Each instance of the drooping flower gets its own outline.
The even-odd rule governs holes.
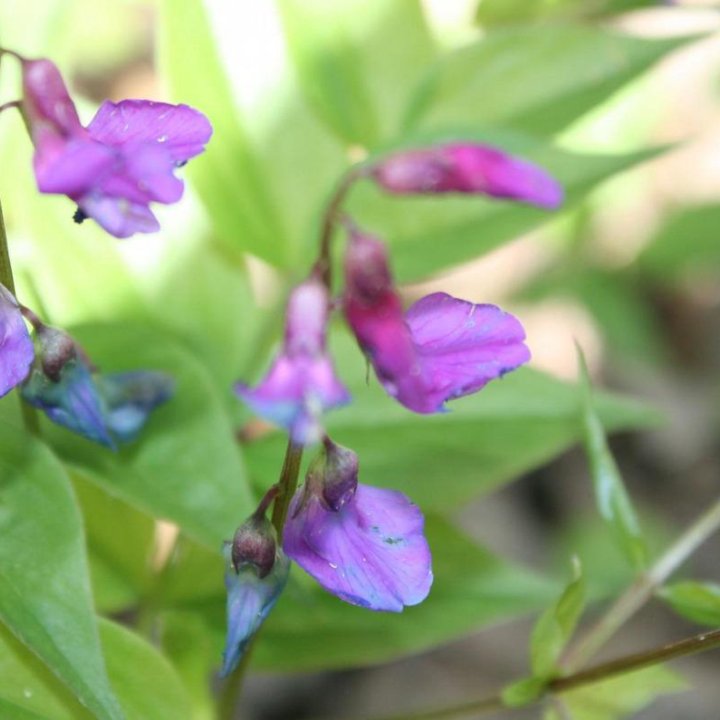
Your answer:
[[[369,359],[386,391],[404,406],[418,413],[443,412],[445,402],[477,391],[493,379],[501,376],[528,361],[530,354],[524,342],[525,334],[520,322],[513,316],[490,304],[476,304],[455,298],[445,293],[434,293],[423,298],[404,312],[389,269],[386,247],[382,242],[353,228],[345,260],[346,285],[343,301],[345,316],[361,347]]]
[[[27,377],[34,358],[34,350],[31,338],[22,316],[20,308],[16,300],[7,288],[0,284],[0,398],[19,384]]]
[[[225,543],[224,554],[226,563],[225,578],[227,593],[227,619],[228,629],[221,676],[227,676],[237,666],[249,643],[276,603],[289,575],[290,562],[277,543],[275,530],[265,516],[265,509],[262,502],[258,509],[236,532],[232,543]]]
[[[402,493],[358,483],[358,461],[355,453],[326,439],[323,453],[309,468],[304,486],[297,491],[291,503],[283,537],[283,546],[286,554],[312,576],[327,590],[349,603],[373,610],[400,612],[404,607],[420,603],[427,597],[432,583],[431,557],[428,545],[423,533],[424,519],[420,510]]]
[[[326,349],[326,332],[329,310],[328,290],[314,276],[292,290],[288,303],[285,334],[283,346],[264,379],[254,389],[242,383],[236,383],[235,391],[257,414],[289,430],[292,440],[300,445],[319,441],[322,433],[321,416],[326,411],[349,402],[349,394],[337,377]]]
[[[36,353],[33,367],[21,390],[22,397],[33,406],[44,411],[50,420],[105,446],[115,448],[118,442],[128,442],[136,438],[153,409],[170,398],[174,390],[174,380],[163,372],[143,371],[102,375],[98,373],[82,350],[69,335],[55,328],[39,325],[36,329]]]
[[[33,162],[38,187],[41,192],[68,195],[78,206],[77,220],[92,217],[108,232],[120,239],[138,233],[156,232],[160,226],[149,206],[151,202],[176,203],[183,195],[183,182],[173,175],[175,168],[202,152],[212,133],[212,126],[203,114],[187,106],[142,100],[125,100],[118,103],[104,102],[87,128],[83,127],[57,67],[48,60],[22,60],[23,84],[23,109],[35,147]]]
[[[371,170],[371,174],[379,185],[388,192],[399,194],[426,194],[449,193],[484,194],[494,197],[521,201],[549,209],[557,208],[563,201],[563,189],[557,181],[539,166],[490,146],[476,143],[450,143],[433,147],[395,152],[381,159]]]

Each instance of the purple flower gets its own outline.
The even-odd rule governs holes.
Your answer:
[[[289,430],[292,440],[300,445],[319,441],[322,433],[320,418],[325,411],[349,402],[349,394],[336,376],[332,362],[326,350],[326,331],[329,309],[328,291],[318,279],[311,278],[293,290],[288,301],[285,336],[282,349],[265,377],[257,387],[251,388],[241,382],[236,384],[235,391],[257,414]]]
[[[33,344],[26,326],[19,306],[15,297],[0,283],[0,398],[24,381],[30,371],[34,356]]]
[[[136,438],[153,409],[170,398],[174,390],[174,380],[164,373],[146,371],[99,375],[80,347],[63,331],[40,324],[36,331],[38,347],[33,367],[21,390],[23,400],[44,411],[49,419],[89,439],[114,449],[118,442],[127,442]]]
[[[286,583],[289,573],[290,562],[277,544],[274,528],[265,517],[262,505],[260,509],[237,529],[233,542],[224,544],[224,553],[226,565],[225,578],[227,593],[227,619],[228,629],[221,676],[225,677],[237,666],[249,643],[274,606]]]
[[[327,590],[349,603],[374,610],[400,612],[404,607],[420,603],[427,597],[432,583],[431,556],[427,542],[423,534],[424,518],[419,508],[400,492],[363,485],[357,482],[357,456],[351,451],[336,445],[326,439],[325,453],[309,468],[304,487],[297,491],[291,503],[283,537],[283,547],[287,555],[311,575]]]
[[[380,160],[371,170],[372,176],[383,189],[396,194],[416,194],[459,193],[480,194],[522,201],[549,209],[557,208],[563,201],[563,190],[559,183],[540,167],[487,145],[468,143],[453,143],[434,147],[396,152]]]
[[[212,133],[212,126],[203,114],[187,106],[140,100],[126,100],[116,103],[105,101],[87,128],[83,127],[57,67],[50,61],[42,59],[22,61],[24,95],[23,106],[35,147],[33,163],[38,187],[44,193],[65,194],[78,204],[78,220],[91,216],[109,233],[122,239],[138,232],[153,232],[159,230],[159,224],[149,207],[150,202],[175,203],[183,195],[183,182],[174,176],[175,168],[202,152]]]
[[[491,380],[501,376],[528,361],[531,354],[524,343],[525,331],[516,318],[493,305],[469,303],[444,293],[435,293],[418,300],[405,314],[393,284],[384,243],[352,229],[345,263],[346,281],[344,309],[347,320],[361,347],[367,355],[386,391],[407,408],[419,413],[443,412],[445,402],[477,391]]]

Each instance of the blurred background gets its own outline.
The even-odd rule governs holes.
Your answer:
[[[566,381],[577,377],[575,342],[583,346],[595,384],[645,401],[658,411],[645,429],[613,435],[612,448],[655,550],[662,548],[718,494],[720,445],[720,6],[711,2],[627,2],[604,0],[409,0],[405,3],[351,2],[341,11],[328,2],[286,3],[229,0],[141,2],[129,0],[5,0],[0,7],[0,40],[17,51],[55,58],[75,91],[85,120],[104,98],[148,97],[193,103],[210,114],[217,130],[206,166],[190,168],[188,194],[178,207],[159,209],[163,233],[111,244],[89,229],[79,237],[69,221],[72,209],[64,198],[36,199],[27,160],[31,149],[15,118],[0,116],[0,187],[22,294],[44,309],[54,322],[71,325],[117,319],[157,319],[184,337],[224,388],[256,361],[258,337],[276,331],[277,321],[267,320],[285,294],[288,281],[309,267],[321,204],[344,165],[394,143],[411,87],[434,76],[437,105],[413,110],[427,121],[416,134],[470,131],[545,164],[568,186],[568,208],[554,216],[486,208],[471,223],[462,202],[425,233],[440,249],[420,257],[406,241],[428,218],[402,203],[394,215],[364,191],[352,202],[371,229],[388,233],[408,301],[441,288],[471,301],[499,303],[519,316],[527,328],[534,367]],[[245,718],[271,719],[366,717],[449,703],[489,692],[525,672],[530,617],[480,630],[433,650],[368,669],[285,675],[251,673]],[[571,555],[579,555],[598,597],[619,592],[632,578],[596,517],[583,452],[558,441],[559,456],[538,451],[534,468],[514,475],[512,461],[487,481],[498,488],[452,513],[465,531],[489,550],[562,578]],[[581,716],[709,720],[718,717],[720,653],[676,663],[691,690],[667,695],[639,712]],[[694,633],[697,628],[654,601],[604,651],[603,658],[647,648]],[[716,537],[682,571],[689,577],[720,582]],[[6,100],[18,81],[9,66],[0,83]],[[192,31],[201,5],[212,34]],[[269,201],[252,181],[257,168],[266,175]],[[277,446],[254,451],[258,469]],[[232,309],[230,317],[208,310],[219,304]],[[539,717],[538,708],[506,716]],[[597,39],[621,34],[633,43]],[[238,427],[248,418],[232,407]],[[366,99],[366,78],[378,79]],[[216,76],[216,59],[226,75]]]

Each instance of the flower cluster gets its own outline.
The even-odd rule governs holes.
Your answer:
[[[359,456],[329,439],[323,427],[323,413],[348,403],[350,396],[336,373],[326,345],[330,308],[340,307],[350,329],[387,394],[410,411],[422,414],[446,412],[446,403],[474,392],[530,360],[523,327],[515,317],[491,304],[476,304],[441,293],[428,294],[406,310],[393,280],[387,245],[345,218],[348,237],[344,259],[344,287],[336,303],[331,300],[329,282],[319,268],[331,267],[330,257],[321,257],[309,277],[290,293],[283,346],[264,378],[254,388],[239,382],[235,391],[256,413],[288,431],[290,452],[322,440],[321,451],[310,464],[303,484],[291,497],[282,533],[282,548],[269,553],[279,564],[279,579],[261,582],[275,566],[251,576],[242,591],[246,608],[238,607],[240,573],[231,571],[225,673],[230,670],[275,602],[285,581],[288,559],[293,560],[324,588],[348,603],[373,610],[399,612],[426,599],[433,580],[430,549],[424,536],[422,511],[402,493],[359,483]],[[394,153],[364,168],[356,177],[368,177],[386,191],[397,194],[462,192],[519,200],[550,209],[562,203],[562,188],[542,168],[485,145],[453,144]],[[247,522],[237,533],[249,532]]]

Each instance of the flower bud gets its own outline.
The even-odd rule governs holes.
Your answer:
[[[37,327],[36,334],[38,345],[38,357],[44,375],[54,382],[59,382],[63,368],[69,362],[78,358],[78,348],[71,336],[59,329],[45,325]]]
[[[253,515],[236,530],[231,546],[231,560],[236,572],[240,572],[241,568],[250,565],[255,566],[259,578],[265,578],[272,569],[276,559],[277,545],[275,529],[270,522],[264,515],[260,516]]]
[[[327,437],[324,440],[324,448],[323,453],[318,459],[318,469],[323,475],[317,480],[322,483],[322,498],[331,510],[337,511],[352,498],[357,488],[358,480],[358,457],[356,453],[349,449],[336,444]],[[308,475],[314,470],[311,466]]]
[[[428,194],[451,193],[481,194],[525,202],[549,209],[557,208],[563,201],[563,189],[557,181],[539,166],[490,146],[476,143],[452,143],[433,147],[396,152],[380,160],[373,168],[371,173],[375,180],[384,190],[396,194]]]

